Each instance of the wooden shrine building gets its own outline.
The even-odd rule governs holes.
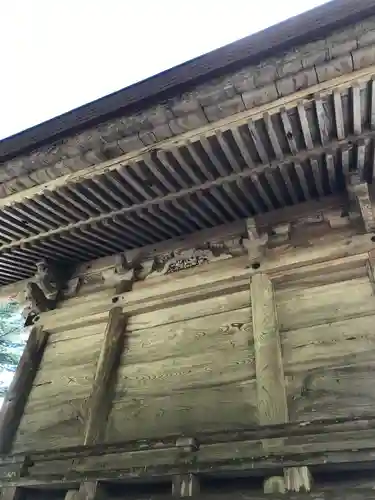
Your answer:
[[[375,171],[375,0],[334,0],[316,9],[182,65],[0,142],[0,297],[14,297],[24,306],[25,323],[31,334],[0,415],[0,487],[5,500],[164,499],[185,495],[212,500],[279,498],[364,500],[375,495],[375,215],[372,201]]]

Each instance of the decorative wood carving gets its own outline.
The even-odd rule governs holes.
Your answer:
[[[224,241],[208,242],[194,248],[188,249],[177,249],[157,256],[141,263],[137,272],[137,278],[142,279],[163,276],[205,264],[246,254],[246,249],[243,243],[243,239],[239,237]]]

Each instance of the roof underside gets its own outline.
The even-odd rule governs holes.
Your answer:
[[[99,170],[90,170],[66,182],[58,183],[36,195],[4,207],[0,212],[1,223],[0,276],[3,284],[33,275],[35,262],[42,258],[73,262],[86,261],[217,225],[345,191],[345,175],[351,170],[359,171],[361,178],[371,183],[374,174],[375,100],[375,83],[370,75],[343,87],[273,108],[269,113],[243,113],[228,123],[162,143],[161,147],[151,148],[142,154],[119,161]]]

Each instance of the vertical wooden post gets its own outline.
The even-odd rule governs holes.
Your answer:
[[[115,307],[110,312],[102,346],[98,362],[92,390],[88,404],[84,440],[84,445],[92,445],[98,443],[103,437],[112,403],[112,399],[115,385],[117,370],[124,347],[124,337],[126,326],[126,317],[121,307]]]
[[[284,423],[288,421],[288,412],[279,331],[274,296],[273,284],[267,275],[263,273],[253,275],[251,282],[251,295],[256,371],[256,379],[259,419],[260,424],[264,425]]]
[[[259,420],[261,425],[279,424],[288,422],[288,408],[280,338],[273,284],[268,276],[264,273],[254,274],[251,280],[251,297],[256,374],[257,397]],[[311,479],[306,467],[284,469],[284,476],[267,478],[264,484],[264,493],[282,493],[288,490],[297,491],[304,490],[309,491],[311,487]],[[262,443],[266,450],[276,447],[283,446],[283,439],[279,440],[266,440]]]
[[[0,498],[2,500],[22,500],[24,496],[24,490],[20,487],[5,487],[1,489],[1,493]]]
[[[172,482],[172,495],[176,497],[190,497],[199,495],[200,489],[200,485],[199,480],[196,475],[189,473],[185,473],[187,474],[182,474],[174,476]]]
[[[5,454],[10,452],[12,447],[14,438],[18,429],[36,374],[39,368],[48,339],[48,332],[44,331],[41,327],[33,327],[31,331],[13,379],[4,400],[0,413],[0,454]]]
[[[102,485],[96,481],[91,482],[83,482],[80,486],[79,490],[69,490],[65,496],[65,500],[105,500],[107,497],[106,493]]]
[[[175,497],[191,497],[199,495],[200,491],[200,481],[196,474],[181,472],[182,473],[172,477],[172,495]],[[180,459],[184,462],[186,458],[191,458],[192,453],[197,450],[198,446],[196,441],[194,438],[184,437],[179,437],[176,442],[176,446],[180,451]]]

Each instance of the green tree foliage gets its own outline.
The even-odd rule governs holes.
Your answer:
[[[13,301],[0,303],[0,398],[4,396],[8,389],[11,378],[17,366],[25,345],[25,340],[22,335],[24,331],[24,319],[17,303]]]

